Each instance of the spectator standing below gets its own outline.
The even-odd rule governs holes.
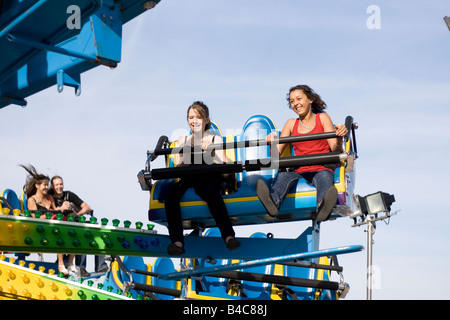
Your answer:
[[[66,208],[67,207],[75,217],[75,219],[77,222],[79,217],[85,214],[92,214],[93,211],[89,205],[81,199],[74,193],[70,191],[64,191],[64,186],[62,177],[58,176],[54,176],[51,180],[51,187],[50,192],[53,196],[55,204]],[[76,255],[76,264],[80,269],[80,276],[85,277],[89,276],[91,274],[86,271],[86,255]],[[106,272],[107,266],[105,261],[104,256],[99,256],[95,255],[95,268],[96,272]],[[69,257],[70,260],[70,254]]]

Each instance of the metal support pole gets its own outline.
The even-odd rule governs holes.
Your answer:
[[[372,300],[372,267],[373,245],[373,235],[375,232],[375,222],[373,217],[368,215],[367,220],[368,225],[367,230],[367,246],[368,250],[367,255],[367,300]]]
[[[390,219],[390,217],[398,212],[398,211],[391,214],[391,206],[395,199],[394,195],[390,195],[381,191],[376,193],[368,195],[364,197],[357,196],[358,210],[353,215],[349,216],[354,219],[354,223],[352,227],[361,226],[367,224],[367,246],[367,300],[372,300],[372,285],[373,287],[372,278],[373,266],[372,262],[373,250],[373,243],[374,245],[373,237],[376,227],[375,222]],[[384,211],[384,215],[378,217],[378,215]],[[357,222],[358,217],[360,217],[360,222]]]

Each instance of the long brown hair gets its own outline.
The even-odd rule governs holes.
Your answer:
[[[41,184],[43,181],[48,180],[49,182],[50,178],[49,177],[43,174],[38,173],[34,166],[30,165],[26,166],[21,164],[20,166],[26,170],[28,174],[26,182],[24,186],[24,189],[27,194],[28,198],[29,197],[33,196],[36,192],[37,190],[35,185],[37,184]]]
[[[189,113],[190,109],[194,109],[200,116],[201,118],[205,120],[206,124],[205,127],[205,131],[209,129],[210,129],[211,125],[210,117],[209,116],[209,110],[207,106],[201,101],[196,101],[188,108],[187,113],[187,118],[189,117]]]

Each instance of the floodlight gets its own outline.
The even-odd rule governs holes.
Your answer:
[[[394,195],[379,191],[375,193],[367,195],[363,197],[356,195],[353,196],[353,201],[355,205],[354,213],[349,217],[355,220],[353,227],[367,224],[367,245],[368,249],[367,254],[367,299],[372,300],[372,263],[373,241],[373,235],[375,232],[375,222],[390,218],[391,204],[396,201]],[[377,214],[383,212],[387,213],[379,218]],[[361,221],[357,222],[358,216],[361,216]]]
[[[142,4],[143,9],[148,10],[154,8],[156,5],[157,4],[153,1],[147,1]]]
[[[392,203],[395,202],[395,197],[392,195],[380,191],[373,194],[368,195],[364,197],[366,205],[367,205],[367,212],[370,214],[376,214],[382,212],[390,213]]]
[[[450,17],[447,16],[443,18],[446,24],[450,31]]]
[[[362,197],[358,195],[353,195],[353,202],[354,206],[353,212],[350,216],[350,218],[354,219],[360,216],[368,215],[366,203],[364,197]]]
[[[141,170],[138,174],[137,176],[139,184],[140,184],[142,190],[145,191],[150,191],[152,187],[151,181],[149,181],[146,177],[146,172],[143,170]]]

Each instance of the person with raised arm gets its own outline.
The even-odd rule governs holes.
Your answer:
[[[270,189],[264,181],[260,179],[256,184],[256,193],[270,216],[276,217],[281,205],[289,191],[302,176],[310,184],[315,185],[317,192],[316,198],[317,202],[316,221],[321,222],[328,219],[337,200],[337,191],[334,185],[334,171],[337,165],[313,165],[297,167],[294,171],[279,172],[273,184]],[[323,111],[327,105],[315,91],[306,85],[299,85],[291,87],[287,96],[288,105],[295,113],[297,117],[287,120],[281,132],[280,137],[296,136],[335,131],[337,136],[345,136],[348,131],[344,124],[334,125],[329,115]],[[336,138],[296,142],[292,143],[293,148],[296,156],[331,152],[340,150],[342,146],[342,139]],[[270,133],[265,140],[271,145],[278,133]],[[283,153],[288,144],[277,144],[279,155]]]

